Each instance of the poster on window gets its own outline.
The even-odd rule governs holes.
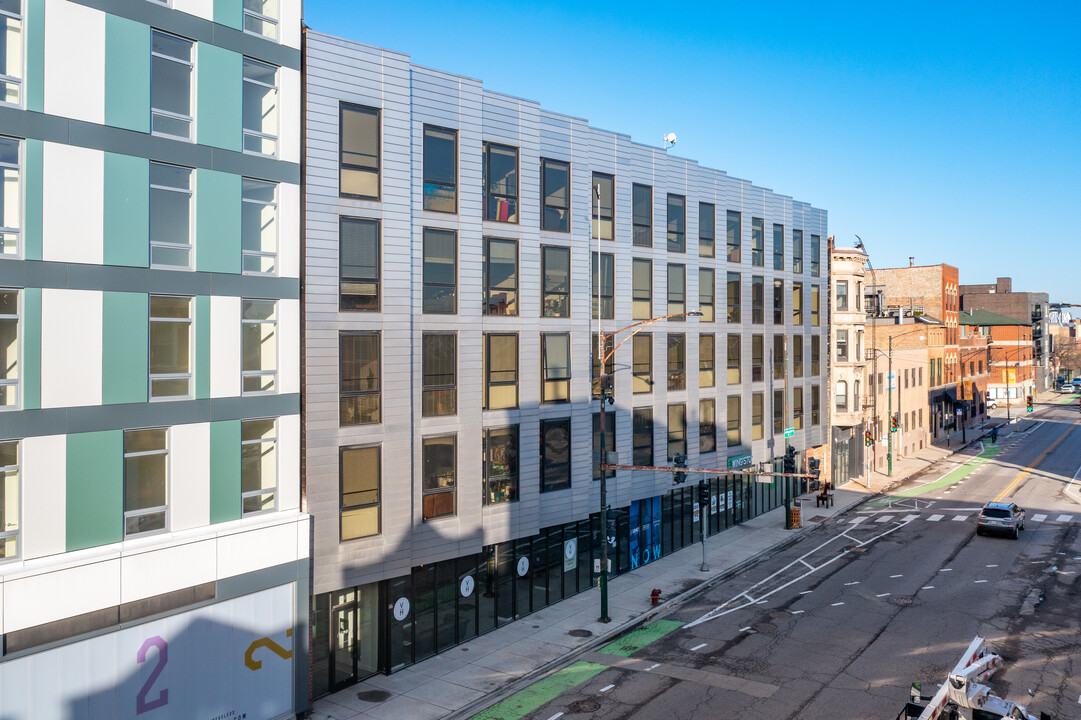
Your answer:
[[[639,512],[640,508],[640,501],[632,501],[629,508],[629,559],[631,568],[637,568],[640,564],[640,549],[639,545],[640,537]]]
[[[285,585],[0,663],[0,717],[4,720],[67,720],[71,718],[105,718],[121,720],[171,720],[178,717],[193,720],[268,720],[293,716],[294,586]]]

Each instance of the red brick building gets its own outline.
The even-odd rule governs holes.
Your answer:
[[[1016,408],[1024,406],[1026,396],[1034,394],[1037,372],[1031,324],[1025,321],[1007,317],[983,310],[965,310],[960,317],[960,323],[966,330],[966,337],[988,337],[989,369],[986,392],[987,402]]]

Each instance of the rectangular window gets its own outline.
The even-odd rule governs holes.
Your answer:
[[[741,213],[729,210],[727,214],[726,243],[727,241],[727,262],[741,263]]]
[[[784,271],[784,226],[781,224],[773,224],[773,266],[774,270]]]
[[[733,334],[727,335],[727,384],[741,384],[741,339],[739,335]]]
[[[669,252],[686,253],[685,238],[686,212],[686,201],[684,196],[668,194],[667,199],[667,248]]]
[[[778,380],[785,380],[785,337],[782,335],[773,335],[773,379]]]
[[[764,422],[763,411],[764,413],[763,392],[752,393],[752,440],[759,440],[763,438],[764,432]]]
[[[0,293],[0,409],[20,408],[20,365],[21,359],[19,290],[3,289]]]
[[[811,327],[820,327],[820,293],[818,284],[811,287]]]
[[[632,262],[632,319],[639,320],[649,320],[652,316],[652,262],[647,259],[634,258]]]
[[[704,334],[699,336],[699,387],[714,387],[716,382],[715,377],[715,336],[712,334]]]
[[[483,465],[485,490],[484,495],[484,503],[488,505],[516,501],[518,497],[518,480],[519,476],[518,461],[519,425],[484,430],[483,445]]]
[[[640,333],[633,336],[632,342],[633,350],[633,377],[632,384],[634,393],[652,393],[653,382],[652,377],[652,335],[648,333]]]
[[[518,250],[517,241],[491,238],[485,238],[484,274],[485,296],[484,315],[503,315],[514,316],[518,314],[517,300],[518,286]]]
[[[669,404],[668,409],[668,428],[667,459],[671,462],[676,453],[686,455],[687,451],[686,426],[686,404]]]
[[[793,428],[796,430],[802,430],[804,426],[803,415],[804,415],[803,392],[803,387],[793,387]]]
[[[592,181],[592,237],[596,239],[614,240],[614,176],[593,172]]]
[[[600,480],[600,471],[599,464],[601,456],[600,412],[593,412],[592,417],[593,443],[594,461],[592,465],[592,480]],[[604,446],[605,452],[604,456],[615,464],[613,456],[608,454],[615,450],[615,441],[616,433],[615,429],[616,415],[614,411],[605,411],[604,416]],[[612,478],[616,475],[616,470],[608,470],[605,477]]]
[[[752,316],[751,320],[753,324],[764,324],[764,278],[761,276],[752,276],[751,300]]]
[[[20,484],[19,445],[18,441],[8,441],[0,443],[0,561],[19,557],[20,509]]]
[[[781,435],[784,431],[784,390],[776,389],[773,393],[773,435]]]
[[[820,235],[810,235],[810,273],[812,277],[820,277]]]
[[[836,353],[838,361],[848,361],[848,330],[836,330]],[[906,371],[906,382],[907,380],[907,369]]]
[[[0,0],[0,103],[19,105],[22,99],[23,60],[23,24],[20,0]],[[4,557],[1,553],[0,558]]]
[[[242,98],[243,148],[245,152],[271,156],[277,155],[278,125],[278,67],[245,57],[243,61],[243,93]]]
[[[793,325],[800,326],[804,325],[803,314],[803,283],[793,282],[792,306],[793,308],[792,314],[793,318]]]
[[[821,373],[820,364],[820,336],[816,335],[811,337],[811,376],[817,376]]]
[[[670,264],[667,267],[667,316],[686,312],[686,269],[684,265]],[[681,321],[685,318],[674,318],[672,319]]]
[[[652,193],[652,187],[638,184],[634,184],[632,188],[632,221],[633,225],[632,236],[632,244],[636,246],[651,247],[652,243],[653,202]]]
[[[783,325],[785,321],[784,314],[784,281],[781,279],[775,279],[773,282],[773,323],[779,325]]]
[[[277,392],[277,358],[278,354],[277,301],[269,300],[242,299],[242,389],[244,394]]]
[[[741,445],[741,396],[728,396],[727,401],[727,447],[735,447]]]
[[[700,400],[699,423],[699,449],[700,453],[714,452],[716,449],[716,417],[715,400],[712,399]]]
[[[601,397],[601,381],[600,356],[607,357],[604,367],[604,373],[607,377],[609,391],[614,392],[614,380],[615,360],[613,350],[615,343],[615,337],[608,334],[605,339],[605,346],[602,354],[598,351],[599,337],[598,333],[591,333],[591,371],[592,397],[596,399]]]
[[[755,267],[764,267],[764,220],[761,218],[752,218],[752,265]]]
[[[803,230],[793,229],[793,273],[799,274],[803,273]]]
[[[792,339],[792,355],[793,377],[802,379],[804,370],[804,335],[795,334]]]
[[[820,388],[817,384],[811,387],[811,426],[817,426],[820,424]]]
[[[633,447],[632,464],[650,466],[654,463],[653,436],[653,410],[650,406],[633,409]]]
[[[340,107],[339,130],[339,172],[340,194],[344,196],[377,200],[380,196],[381,113],[379,109],[342,103]]]
[[[187,140],[191,139],[192,112],[193,42],[152,29],[151,38],[151,130],[153,134]]]
[[[381,419],[381,372],[380,337],[378,333],[341,333],[340,340],[340,421],[341,426],[379,423]]]
[[[278,38],[278,0],[243,0],[243,8],[244,12],[243,23],[245,32],[262,36],[274,40]]]
[[[836,295],[836,311],[848,311],[848,281],[838,281],[835,283]]]
[[[764,340],[762,335],[758,334],[752,335],[752,381],[756,382],[764,380]]]
[[[541,300],[542,316],[547,317],[569,317],[570,291],[570,249],[561,247],[542,247],[542,296]]]
[[[456,415],[456,335],[447,333],[433,334],[425,333],[422,338],[423,349],[422,368],[423,381],[422,392],[422,416],[426,417]]]
[[[514,408],[518,406],[518,336],[514,334],[494,334],[490,333],[485,335],[485,354],[484,359],[485,379],[484,410]]]
[[[457,130],[425,125],[423,131],[423,209],[452,214],[457,212]]]
[[[151,399],[191,398],[191,328],[192,322],[191,297],[149,296],[149,394]]]
[[[547,403],[560,403],[569,401],[569,384],[571,376],[569,334],[565,333],[543,333],[541,337],[542,377],[542,386],[541,401]]]
[[[702,257],[715,257],[715,206],[712,204],[699,202],[699,255]]]
[[[168,461],[167,428],[124,431],[124,536],[128,537],[139,534],[162,531],[167,528],[168,492]]]
[[[244,515],[276,510],[278,475],[276,419],[272,418],[263,419],[243,420],[241,424],[241,489],[242,511]]]
[[[570,488],[571,484],[570,465],[570,440],[571,422],[570,417],[552,420],[542,420],[540,424],[541,456],[541,482],[540,493]]]
[[[715,272],[713,269],[701,268],[699,271],[699,311],[703,314],[700,318],[701,322],[715,322]]]
[[[242,251],[242,270],[244,274],[276,275],[278,271],[278,219],[277,184],[248,178],[242,178],[242,218],[241,229]]]
[[[340,309],[344,311],[378,311],[380,307],[380,255],[380,222],[376,220],[342,217],[339,220],[340,283]]]
[[[545,230],[561,232],[570,232],[570,164],[562,161],[546,159],[541,159],[542,208],[541,227]]]
[[[342,541],[377,535],[381,532],[380,524],[381,484],[381,448],[377,446],[363,447],[345,447],[340,450],[340,537]]]
[[[192,170],[189,168],[150,162],[150,206],[149,210],[150,266],[156,268],[185,269],[191,268],[193,211]]]
[[[457,310],[457,232],[431,228],[423,228],[423,312],[430,314],[455,314]]]
[[[614,319],[614,255],[607,253],[592,253],[592,318]]]
[[[518,148],[492,143],[484,143],[484,167],[486,192],[485,197],[485,219],[492,221],[518,223]]]
[[[9,256],[19,255],[22,223],[21,144],[18,139],[0,136],[0,255]],[[4,81],[0,79],[0,101],[3,101]],[[0,12],[0,33],[2,33],[5,16]],[[2,77],[3,69],[2,65],[3,59],[0,53],[0,77]]]
[[[685,370],[686,364],[686,346],[685,335],[681,333],[667,333],[667,390],[686,390]]]
[[[453,516],[456,512],[456,435],[424,438],[422,452],[422,475],[423,519],[428,520],[448,516]]]
[[[741,323],[741,281],[740,274],[729,272],[727,275],[727,323]]]

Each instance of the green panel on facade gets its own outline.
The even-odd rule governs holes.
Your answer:
[[[23,358],[21,371],[22,375],[22,409],[40,409],[41,395],[41,288],[24,288],[22,296],[22,308]]]
[[[122,541],[123,521],[123,430],[71,434],[67,436],[66,469],[66,548],[67,552]]]
[[[240,472],[241,474],[241,424],[239,420],[213,422],[210,425],[210,520],[212,524],[239,519],[242,514]]]
[[[116,15],[106,14],[105,83],[105,124],[142,132],[150,132],[150,74],[151,36],[149,26]]]
[[[24,144],[24,200],[25,214],[23,226],[24,257],[28,260],[42,260],[42,218],[43,196],[43,141],[34,139],[27,139]]]
[[[241,176],[204,169],[196,169],[196,263],[198,271],[240,274],[241,270],[241,215],[242,193]]]
[[[196,81],[198,114],[197,127],[197,143],[237,151],[242,151],[242,104],[243,58],[240,54],[201,42],[198,46],[197,75]]]
[[[26,0],[26,73],[25,77],[26,107],[29,111],[44,112],[44,67],[45,33],[45,8],[46,0]]]
[[[105,153],[104,160],[104,264],[140,267],[149,267],[149,159],[113,153]]]
[[[145,403],[148,399],[148,297],[144,293],[104,292],[103,296],[102,379],[102,392],[103,404]]]
[[[214,0],[214,22],[236,29],[242,29],[242,0]]]
[[[196,296],[195,300],[194,323],[195,321],[194,336],[195,349],[194,354],[194,396],[199,399],[210,397],[210,341],[211,305],[209,296]]]

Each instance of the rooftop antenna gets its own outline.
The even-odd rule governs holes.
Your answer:
[[[677,141],[677,137],[675,133],[669,132],[663,138],[664,150],[667,152],[671,147],[675,145]]]

